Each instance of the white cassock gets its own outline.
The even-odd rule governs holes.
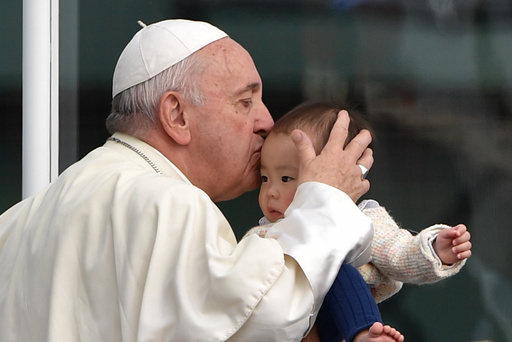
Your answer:
[[[163,172],[159,175],[140,155],[117,142],[109,141],[66,170],[58,179],[34,197],[22,201],[0,216],[0,341],[92,341],[243,341],[298,341],[309,328],[344,259],[362,253],[368,248],[373,232],[370,219],[360,212],[347,195],[329,186],[318,183],[302,183],[284,220],[273,227],[273,238],[248,237],[237,243],[233,230],[221,212],[205,193],[191,184],[174,166],[152,147],[130,136],[118,134],[114,136],[132,145],[151,160]]]

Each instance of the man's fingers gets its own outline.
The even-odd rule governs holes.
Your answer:
[[[368,147],[369,144],[371,143],[372,139],[371,135],[369,131],[365,129],[363,129],[353,138],[345,148],[345,151],[348,153],[360,156]]]
[[[357,164],[361,165],[369,171],[374,163],[373,150],[369,148],[366,148],[363,153],[361,157],[358,159]]]
[[[360,132],[344,149],[345,141],[347,140],[350,118],[347,111],[343,110],[338,113],[337,119],[330,133],[328,141],[318,156],[309,137],[302,130],[293,130],[292,137],[299,156],[300,163],[299,180],[299,184],[308,181],[315,181],[324,183],[335,187],[344,192],[352,199],[356,201],[365,193],[368,191],[370,185],[368,180],[363,179],[361,168],[356,164],[359,163],[368,169],[370,169],[373,163],[372,151],[367,147],[371,141],[371,134],[367,131]]]
[[[332,148],[339,149],[343,149],[343,147],[348,135],[348,129],[350,122],[350,118],[348,112],[345,110],[341,110],[338,114],[337,119],[330,133],[328,141],[324,149],[328,149]]]
[[[304,132],[300,130],[296,129],[291,134],[292,139],[298,152],[300,165],[300,169],[303,169],[305,166],[310,164],[312,160],[316,157],[316,153],[312,143],[308,136]]]
[[[367,130],[362,130],[343,148],[348,135],[348,129],[350,122],[350,116],[346,110],[343,110],[338,113],[337,119],[332,129],[327,143],[322,152],[341,154],[342,149],[348,166],[352,163],[362,165],[369,170],[373,164],[373,158],[372,151],[368,147],[372,140],[371,133]]]

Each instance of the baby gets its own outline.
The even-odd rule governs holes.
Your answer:
[[[401,289],[403,282],[419,284],[432,283],[458,273],[471,253],[470,235],[463,223],[454,227],[438,224],[423,230],[415,236],[408,231],[399,227],[383,207],[373,200],[366,200],[359,204],[360,209],[373,220],[375,233],[372,245],[371,262],[358,268],[366,282],[370,285],[376,301],[380,302],[395,294]],[[261,171],[262,183],[259,196],[259,204],[265,217],[260,222],[261,226],[252,229],[247,234],[257,234],[265,238],[270,231],[272,224],[285,216],[288,207],[292,201],[298,185],[299,157],[290,135],[297,128],[306,133],[311,140],[318,155],[326,143],[331,129],[341,108],[328,103],[312,102],[298,106],[279,119],[265,141],[261,154]],[[352,112],[347,143],[361,130],[370,128],[364,118],[356,112]],[[332,324],[325,326],[321,311],[317,320],[318,331],[323,342],[327,340],[324,336],[331,334]]]

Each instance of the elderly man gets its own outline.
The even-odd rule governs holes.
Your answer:
[[[285,219],[275,225],[273,238],[248,237],[237,243],[232,228],[213,202],[232,199],[257,187],[260,181],[258,167],[262,142],[274,123],[262,100],[262,82],[249,53],[223,32],[207,23],[182,20],[168,20],[141,28],[124,50],[116,66],[113,82],[113,110],[106,124],[113,134],[106,143],[69,168],[54,182],[35,196],[19,203],[0,216],[0,341],[299,341],[310,328],[325,295],[345,258],[363,253],[372,239],[371,221],[354,206],[354,201],[370,188],[357,163],[369,169],[373,162],[372,151],[366,148],[371,139],[368,132],[363,132],[343,150],[349,118],[341,114],[323,153],[316,157],[309,138],[298,130],[292,135],[301,157],[300,186]]]

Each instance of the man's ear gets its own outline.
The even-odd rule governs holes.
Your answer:
[[[172,91],[168,91],[160,98],[158,112],[161,125],[167,134],[177,143],[181,145],[187,145],[191,139],[189,118],[187,114],[184,110],[183,99],[180,94]]]

